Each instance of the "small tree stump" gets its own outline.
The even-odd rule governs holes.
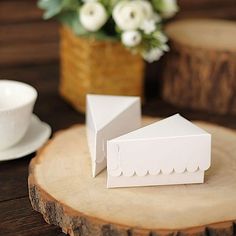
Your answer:
[[[167,57],[166,63],[163,76],[163,96],[165,100],[175,105],[182,107],[190,108],[209,111],[215,113],[223,114],[228,113],[236,114],[236,23],[231,21],[203,19],[196,19],[194,20],[184,20],[171,23],[166,27],[166,32],[170,40],[171,50]]]
[[[212,167],[206,172],[205,184],[130,188],[106,189],[106,170],[92,179],[90,159],[84,126],[76,126],[58,133],[31,162],[29,180],[29,195],[33,208],[42,214],[47,223],[60,226],[64,232],[74,236],[176,236],[232,236],[236,234],[234,222],[236,218],[236,132],[217,126],[204,123],[197,123],[203,128],[210,132],[213,136]],[[147,122],[154,122],[150,118]]]

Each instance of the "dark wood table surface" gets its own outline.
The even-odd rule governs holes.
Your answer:
[[[28,174],[28,166],[31,159],[36,154],[32,154],[17,160],[0,162],[0,236],[15,236],[13,235],[28,236],[44,235],[49,236],[64,235],[59,228],[55,226],[47,225],[40,214],[32,210],[28,196],[27,180]],[[48,65],[41,65],[1,68],[0,69],[0,79],[12,79],[26,82],[34,86],[38,90],[39,95],[34,112],[44,121],[48,123],[52,126],[53,132],[69,127],[74,124],[79,123],[84,123],[85,117],[71,108],[68,104],[61,99],[58,93],[58,63],[53,63]],[[236,129],[236,116],[228,115],[215,115],[204,112],[193,111],[184,109],[179,109],[164,102],[154,96],[150,96],[143,108],[143,113],[146,115],[164,117],[179,112],[187,118],[194,120],[204,120],[234,129]],[[149,94],[155,94],[157,88],[151,84],[149,86]]]

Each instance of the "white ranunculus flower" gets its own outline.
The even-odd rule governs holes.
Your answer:
[[[135,4],[140,4],[142,9],[143,14],[145,19],[150,19],[152,18],[154,13],[152,5],[149,1],[145,0],[139,0],[135,2],[137,3]]]
[[[151,63],[152,62],[156,61],[163,55],[163,51],[158,48],[154,48],[149,51],[147,52],[144,52],[142,55],[145,60]]]
[[[125,31],[128,30],[134,30],[138,29],[142,22],[144,18],[144,15],[143,10],[141,4],[139,4],[135,1],[127,1],[123,0],[125,1],[120,1],[119,3],[115,5],[113,12],[113,18],[116,23],[120,29]]]
[[[123,44],[128,47],[133,47],[138,45],[142,41],[142,37],[141,35],[138,31],[132,30],[134,31],[126,31],[122,33],[121,38]]]
[[[161,7],[162,16],[166,18],[169,18],[175,15],[178,10],[178,6],[176,0],[162,0]]]
[[[92,1],[84,4],[80,9],[80,14],[79,12],[80,17],[80,21],[83,27],[87,30],[93,32],[98,30],[106,23],[107,19],[108,18],[107,13],[104,7],[101,3],[93,1],[95,2],[92,2]]]

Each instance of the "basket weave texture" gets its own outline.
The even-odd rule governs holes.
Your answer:
[[[103,40],[97,40],[89,38],[81,37],[76,36],[69,28],[62,26],[60,32],[61,37],[60,46],[61,69],[60,90],[60,94],[79,111],[84,112],[86,104],[86,94],[96,94],[119,95],[139,96],[143,97],[144,63],[141,57],[137,55],[133,55],[118,42]]]

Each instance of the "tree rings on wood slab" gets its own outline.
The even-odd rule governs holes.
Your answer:
[[[86,130],[84,125],[80,125],[58,132],[54,137],[39,153],[31,162],[29,178],[29,195],[33,208],[42,214],[47,223],[60,226],[64,232],[74,236],[96,236],[105,235],[126,236],[188,235],[194,236],[205,235],[224,235],[233,236],[235,232],[234,220],[236,219],[236,132],[222,127],[197,121],[198,125],[212,134],[212,162],[211,167],[206,173],[204,184],[184,185],[110,189],[106,189],[106,171],[104,171],[95,178],[92,179],[90,159],[86,136]],[[144,122],[148,124],[157,120],[152,118],[146,118]]]

